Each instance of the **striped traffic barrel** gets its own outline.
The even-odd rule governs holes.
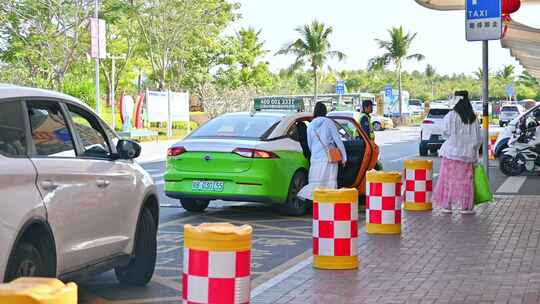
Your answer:
[[[248,225],[238,226],[227,223],[205,223],[198,226],[184,225],[183,283],[182,296],[184,303],[209,303],[242,304],[250,302],[251,248],[252,240],[252,227]]]
[[[410,211],[427,211],[432,210],[433,172],[433,164],[432,160],[422,160],[412,159],[404,161],[405,179],[405,188],[404,199],[405,197],[404,209]]]
[[[355,189],[317,189],[314,194],[313,211],[313,267],[321,269],[354,269],[358,267],[358,191]]]
[[[385,172],[372,170],[367,173],[366,178],[366,232],[370,234],[397,234],[401,233],[401,209],[402,197],[401,193],[402,183],[402,175],[398,172]]]

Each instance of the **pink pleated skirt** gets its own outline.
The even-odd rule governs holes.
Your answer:
[[[437,207],[441,208],[450,209],[454,206],[466,210],[472,209],[474,201],[473,170],[473,164],[451,159],[443,158],[442,161],[439,175],[433,194],[433,201]]]

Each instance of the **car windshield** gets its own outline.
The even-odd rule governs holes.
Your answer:
[[[448,109],[430,109],[429,113],[428,114],[428,118],[444,118],[445,115],[449,113],[450,110]]]
[[[517,107],[503,107],[501,111],[504,112],[510,112],[519,113],[519,111]]]
[[[414,106],[422,106],[421,101],[417,100],[410,100],[409,103],[409,105]]]
[[[247,115],[229,115],[218,117],[210,121],[192,133],[189,137],[192,138],[229,138],[252,139],[260,140],[268,136],[280,121],[280,116],[260,115],[255,114],[254,116]]]

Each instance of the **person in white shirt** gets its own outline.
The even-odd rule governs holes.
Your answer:
[[[323,103],[319,102],[315,105],[314,114],[314,118],[310,123],[307,129],[308,145],[311,152],[309,178],[309,183],[299,192],[298,197],[307,200],[313,200],[314,192],[316,188],[337,189],[338,164],[329,162],[328,151],[329,147],[334,146],[340,150],[342,158],[342,165],[346,165],[347,157],[345,148],[338,131],[336,124],[333,120],[326,118],[327,108]]]
[[[482,138],[478,121],[468,97],[468,91],[456,91],[454,101],[455,105],[452,110],[444,117],[443,136],[446,140],[442,146],[439,153],[442,158],[439,176],[433,194],[433,201],[437,207],[442,208],[444,213],[452,213],[452,206],[461,208],[461,214],[474,214],[474,198],[473,169],[474,165],[478,160],[478,152],[481,145]]]

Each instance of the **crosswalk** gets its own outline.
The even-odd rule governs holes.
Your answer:
[[[520,190],[524,184],[527,179],[527,177],[523,176],[518,176],[516,177],[508,177],[499,187],[496,192],[499,193],[519,193]]]

